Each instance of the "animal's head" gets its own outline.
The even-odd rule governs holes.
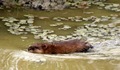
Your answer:
[[[94,48],[90,43],[86,42],[82,42],[81,44],[82,48],[81,52],[89,52],[91,50],[88,50]]]
[[[82,45],[88,48],[92,48],[90,49],[94,48],[88,41],[87,43],[87,38],[83,38],[81,39],[80,40],[81,44],[84,44]]]
[[[93,48],[94,48],[90,43],[86,42],[85,44],[87,47],[92,49]]]
[[[45,44],[38,43],[36,44],[31,45],[28,49],[29,52],[34,53],[40,53],[40,54],[44,53],[44,51],[47,47],[47,45]]]

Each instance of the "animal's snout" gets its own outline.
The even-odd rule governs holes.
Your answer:
[[[28,52],[35,53],[43,53],[42,49],[38,48],[40,47],[35,46],[31,46],[28,48]]]
[[[95,47],[90,44],[88,43],[87,42],[86,46],[92,49],[93,48]]]
[[[29,52],[31,52],[35,49],[34,48],[33,49],[31,45],[28,49]]]
[[[91,49],[95,47],[91,45],[88,47],[91,48]]]
[[[28,49],[28,51],[32,51],[30,50],[35,51],[33,50],[38,49],[38,47],[34,46],[30,46]]]

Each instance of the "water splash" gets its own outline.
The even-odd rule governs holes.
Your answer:
[[[26,52],[21,50],[22,51],[14,50],[0,49],[0,53],[1,51],[0,55],[1,61],[0,59],[1,66],[0,64],[0,69],[5,70],[19,70],[19,63],[22,61],[24,61],[28,63],[29,62],[40,62],[38,63],[46,61],[46,59],[39,55],[38,57],[38,54],[34,54]]]
[[[94,38],[92,40],[92,38],[88,40],[94,47],[94,49],[91,49],[90,52],[86,53],[80,53],[66,54],[51,55],[36,54],[31,53],[23,51],[17,51],[13,53],[13,57],[18,58],[29,61],[39,62],[43,61],[41,62],[48,60],[54,60],[59,59],[61,61],[63,59],[92,59],[96,60],[103,59],[116,59],[120,60],[120,53],[119,55],[120,51],[119,52],[120,48],[120,40],[119,38],[108,40],[103,39],[102,41],[102,39],[98,39]]]
[[[119,49],[120,50],[120,39],[118,38],[117,39],[111,39],[111,40],[103,40],[100,42],[100,40],[96,41],[96,42],[92,41],[94,47],[95,46],[94,50],[95,52],[103,53],[103,54],[110,54],[111,53],[112,55],[117,55],[117,53],[120,53]],[[119,54],[118,55],[119,55]]]
[[[46,60],[42,55],[30,53],[25,51],[20,50],[22,51],[17,51],[13,52],[13,57],[22,59],[28,61],[41,62],[47,61]]]
[[[0,67],[2,70],[18,70],[17,65],[15,64],[17,64],[19,59],[16,59],[12,57],[12,51],[10,50],[5,49],[7,50],[4,49],[0,49],[0,59],[1,57],[0,63],[2,63]]]
[[[64,69],[65,64],[66,65],[66,69],[70,69],[68,67],[69,64],[64,62],[67,58],[67,60],[70,59],[90,59],[91,61],[87,63],[92,64],[94,63],[94,60],[102,60],[111,59],[120,60],[120,53],[119,55],[120,51],[119,52],[120,48],[120,40],[119,38],[111,39],[112,40],[97,39],[93,38],[92,40],[92,38],[88,40],[89,42],[93,44],[94,48],[95,49],[90,50],[92,51],[88,53],[79,53],[67,54],[51,55],[35,54],[31,53],[21,50],[6,50],[0,49],[0,52],[3,52],[1,53],[0,54],[1,59],[0,62],[3,63],[3,66],[0,65],[1,69],[8,70],[19,70],[19,64],[21,61],[25,61],[27,65],[28,64],[32,64],[29,62],[38,62],[36,63],[40,62],[39,63],[43,62],[50,61],[49,64],[47,64],[46,70],[49,69],[50,65],[49,67],[50,64],[54,65],[55,63],[56,67],[57,68]],[[116,66],[117,65],[116,69],[117,68],[119,68],[119,67],[118,63],[113,62],[115,61],[110,61],[109,63]],[[78,67],[80,66],[76,66],[78,70],[79,69],[81,68],[82,69],[86,68],[84,66]],[[27,67],[23,69],[29,70],[29,67]],[[44,64],[43,65],[44,67]],[[51,68],[52,70],[52,67]]]

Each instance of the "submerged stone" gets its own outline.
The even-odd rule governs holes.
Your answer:
[[[5,25],[9,27],[12,26],[11,23],[6,22]]]
[[[33,19],[29,19],[28,18],[27,23],[34,23]]]
[[[9,19],[8,18],[4,18],[4,19],[1,20],[3,21],[9,21]]]
[[[28,24],[26,22],[28,21],[25,20],[20,20],[19,23],[22,24]]]
[[[68,25],[64,25],[63,28],[58,28],[61,29],[66,30],[72,28]]]
[[[27,39],[29,37],[23,36],[21,36],[21,39]]]
[[[4,17],[0,17],[0,19],[2,19],[3,21]]]
[[[35,17],[32,15],[23,15],[26,17],[30,19],[33,19]]]
[[[113,4],[113,7],[120,7],[120,4]]]

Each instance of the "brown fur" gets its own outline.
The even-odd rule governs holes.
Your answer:
[[[48,54],[63,54],[67,53],[80,52],[87,52],[89,48],[93,48],[89,43],[78,39],[73,39],[75,40],[63,41],[59,41],[44,43],[37,43],[32,45],[28,48],[28,52],[29,51],[33,53],[37,53]]]

